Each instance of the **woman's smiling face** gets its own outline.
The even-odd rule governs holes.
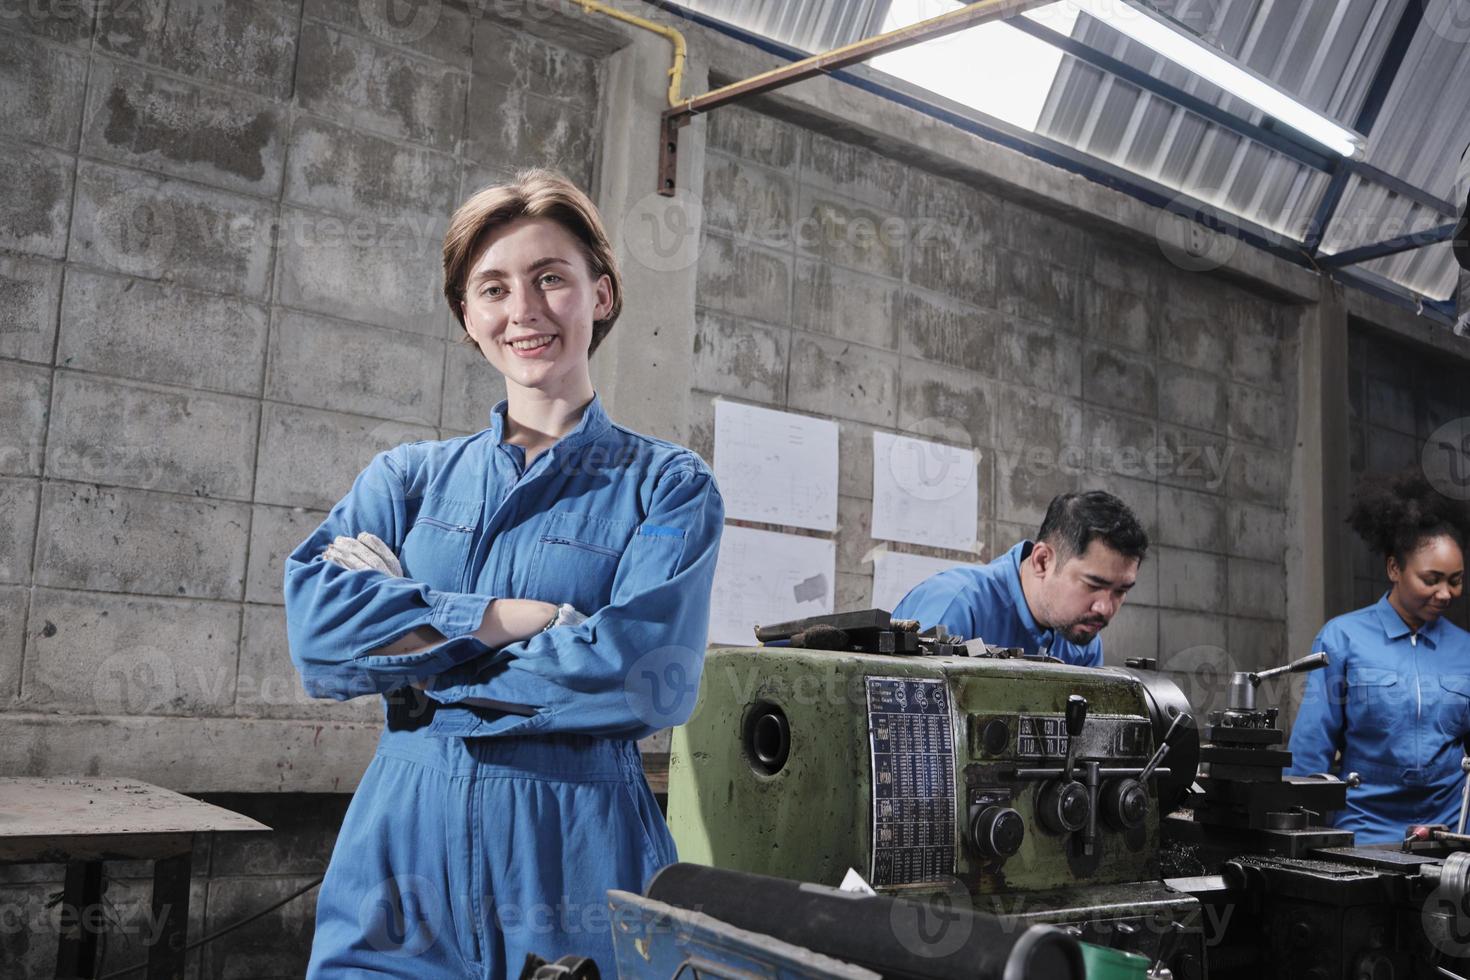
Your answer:
[[[1421,542],[1420,546],[1406,556],[1402,568],[1392,557],[1388,561],[1388,571],[1399,609],[1422,624],[1428,624],[1443,615],[1453,601],[1459,597],[1463,589],[1464,569],[1463,555],[1459,544],[1446,533]]]
[[[466,330],[490,363],[512,384],[554,397],[564,393],[575,398],[582,388],[590,389],[588,355],[594,321],[605,317],[613,305],[610,278],[593,274],[580,241],[560,223],[550,218],[521,218],[489,233],[469,269],[463,311]]]

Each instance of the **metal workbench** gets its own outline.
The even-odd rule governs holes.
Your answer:
[[[57,978],[95,978],[99,930],[86,925],[97,917],[86,913],[101,906],[102,863],[109,860],[153,860],[152,914],[161,926],[157,942],[149,949],[146,976],[151,980],[181,980],[184,974],[194,833],[271,830],[253,819],[146,783],[123,779],[83,778],[0,778],[0,863],[58,863],[66,866],[63,900],[64,914],[56,970]]]

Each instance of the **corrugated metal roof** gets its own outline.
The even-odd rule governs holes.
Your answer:
[[[1070,58],[1064,60],[1037,131],[1300,241],[1306,238],[1328,179],[1323,173],[1286,158],[1159,98]],[[1307,105],[1351,127],[1408,0],[1174,0],[1158,7]],[[1418,30],[1367,141],[1365,162],[1440,198],[1449,199],[1459,155],[1470,138],[1470,45],[1443,28],[1434,4]],[[1446,217],[1399,194],[1353,176],[1323,236],[1321,252],[1330,254],[1444,224]],[[1080,17],[1073,37],[1257,124],[1261,114],[1094,19]],[[1362,264],[1363,268],[1435,300],[1451,297],[1459,269],[1445,243]]]
[[[1062,61],[1036,128],[1036,132],[1299,242],[1305,240],[1330,179],[1325,174],[1068,55]],[[1411,0],[1155,0],[1154,6],[1307,105],[1351,127],[1364,103],[1395,28]],[[1368,137],[1365,162],[1444,201],[1450,197],[1459,156],[1470,136],[1470,1],[1428,0],[1426,12]],[[804,51],[826,50],[877,32],[891,4],[888,0],[690,0],[682,5]],[[1450,219],[1433,209],[1354,175],[1323,237],[1321,253],[1328,254],[1438,226]],[[1086,14],[1078,17],[1071,36],[1146,73],[1259,125],[1263,114]],[[1448,299],[1456,289],[1458,268],[1446,243],[1356,265],[1431,299]],[[993,85],[1002,80],[984,78],[977,69],[976,85]]]

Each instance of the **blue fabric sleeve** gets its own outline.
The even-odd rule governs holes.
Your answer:
[[[351,537],[365,530],[378,536],[398,555],[407,532],[404,461],[394,457],[404,447],[378,455],[310,537],[294,550],[285,563],[284,584],[289,650],[309,695],[340,700],[398,689],[414,679],[426,678],[485,653],[489,648],[469,634],[478,628],[492,597],[439,591],[417,581],[370,570],[349,570],[322,559],[322,552],[338,534]],[[449,639],[421,653],[394,656],[370,655],[372,651],[421,627],[431,627]]]
[[[950,633],[966,639],[973,639],[976,632],[971,602],[962,601],[962,594],[947,582],[948,572],[941,572],[922,581],[906,594],[891,612],[894,619],[918,620],[921,630],[927,630],[937,624],[943,624]]]
[[[722,499],[708,470],[677,460],[656,479],[646,517],[619,561],[607,606],[592,612],[581,625],[558,627],[501,648],[495,654],[442,674],[428,690],[431,697],[443,703],[507,702],[535,707],[532,717],[493,712],[473,730],[473,735],[503,735],[556,731],[635,739],[686,721],[694,707],[708,634],[710,596],[724,514]]]
[[[1293,756],[1289,775],[1307,775],[1330,772],[1335,758],[1344,745],[1346,688],[1346,668],[1344,651],[1333,647],[1327,642],[1325,630],[1314,641],[1313,652],[1327,652],[1330,661],[1326,667],[1309,673],[1302,700],[1291,734],[1288,747]]]
[[[1091,642],[1084,650],[1084,656],[1076,662],[1078,666],[1093,667],[1102,667],[1104,662],[1103,647],[1100,636]]]

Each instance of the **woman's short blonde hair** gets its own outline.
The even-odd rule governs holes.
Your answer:
[[[472,265],[489,233],[521,218],[550,218],[565,227],[581,244],[594,278],[607,274],[611,284],[612,304],[607,316],[594,322],[589,354],[595,351],[615,323],[622,308],[622,286],[617,264],[600,215],[592,201],[566,177],[547,169],[530,169],[519,172],[510,182],[486,187],[467,199],[453,214],[443,244],[444,294],[454,315],[464,328],[465,285]]]

